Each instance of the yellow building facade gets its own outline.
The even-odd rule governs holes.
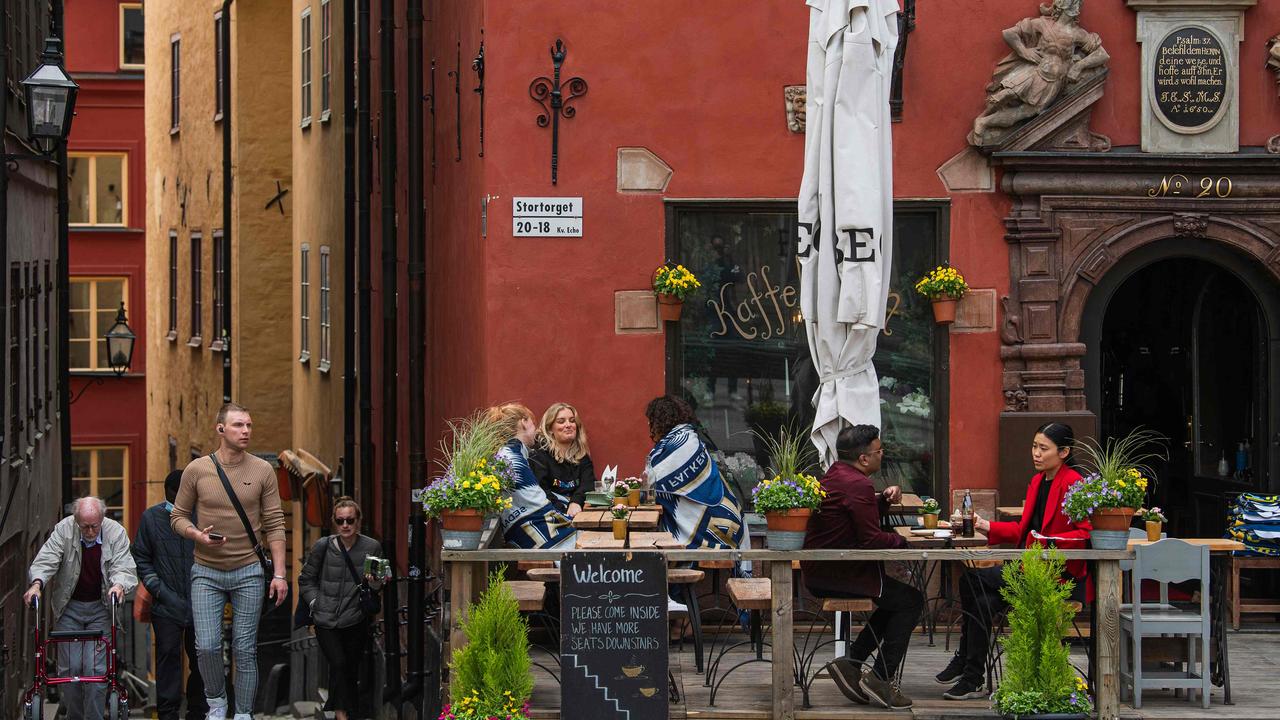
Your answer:
[[[229,336],[232,362],[231,398],[251,409],[254,421],[253,451],[266,454],[292,446],[295,365],[298,357],[292,337],[294,205],[292,144],[297,124],[286,88],[292,73],[290,4],[258,0],[243,0],[230,4],[231,112],[226,114],[219,100],[223,2],[212,0],[152,0],[146,4],[146,43],[147,251],[147,302],[149,309],[147,343],[148,478],[155,480],[217,446],[213,420],[223,400],[224,337]],[[232,120],[232,176],[231,252],[228,264],[223,257],[223,114]],[[223,268],[231,270],[231,329],[227,336],[221,322]],[[156,501],[162,488],[152,483],[148,502]]]

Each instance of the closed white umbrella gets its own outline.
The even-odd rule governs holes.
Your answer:
[[[892,151],[889,101],[894,53],[897,43],[897,0],[806,0],[810,10],[807,81],[805,165],[799,198],[801,303],[810,350],[820,383],[812,401],[816,409],[812,438],[825,469],[835,461],[836,436],[843,423],[880,425],[878,378],[872,363],[878,334],[883,327],[892,259]]]

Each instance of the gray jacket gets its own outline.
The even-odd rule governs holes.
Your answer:
[[[317,627],[328,629],[350,627],[365,619],[365,615],[360,611],[356,598],[357,586],[338,546],[337,535],[331,535],[320,539],[311,549],[299,577],[298,584],[302,601],[311,604],[312,617]],[[359,534],[353,547],[348,551],[357,574],[363,581],[363,560],[368,555],[382,556],[381,546],[377,541]]]
[[[56,617],[60,616],[68,603],[79,578],[83,546],[80,530],[73,514],[58,522],[36,557],[29,571],[29,584],[38,579],[43,582],[43,596]],[[107,590],[113,585],[120,585],[127,595],[138,584],[135,563],[130,551],[130,543],[127,533],[121,524],[109,518],[103,518],[100,533],[102,545],[102,571],[103,581],[102,596],[105,603]]]

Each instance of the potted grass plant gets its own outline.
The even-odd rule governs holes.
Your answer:
[[[1062,505],[1064,514],[1077,523],[1088,518],[1092,526],[1091,543],[1095,549],[1123,549],[1127,547],[1129,526],[1136,511],[1145,505],[1150,479],[1154,474],[1148,463],[1155,460],[1168,459],[1163,447],[1164,437],[1154,431],[1138,428],[1120,438],[1111,438],[1102,444],[1091,438],[1078,444],[1078,452],[1087,473],[1066,491]]]
[[[1008,614],[1009,636],[1002,641],[1005,672],[992,697],[994,711],[1008,719],[1066,720],[1087,718],[1093,709],[1086,682],[1077,675],[1070,662],[1069,650],[1062,638],[1070,626],[1072,611],[1067,604],[1074,582],[1060,582],[1066,564],[1060,551],[1035,546],[1022,553],[1018,561],[1004,565],[1001,593],[1010,606]]]
[[[955,268],[944,264],[937,267],[920,278],[915,285],[916,292],[928,298],[931,302],[936,324],[949,324],[955,321],[957,303],[970,290],[963,276]]]
[[[465,550],[478,548],[485,516],[510,507],[512,502],[505,494],[513,482],[512,469],[507,462],[497,457],[496,453],[506,439],[501,430],[480,412],[471,417],[450,421],[446,438],[440,444],[441,458],[438,463],[444,473],[424,490],[421,501],[426,515],[441,520],[443,549]]]
[[[766,540],[770,550],[796,550],[802,548],[809,518],[819,508],[826,493],[815,476],[807,472],[814,466],[816,455],[805,434],[797,434],[784,426],[776,436],[765,436],[761,438],[767,449],[769,461],[766,476],[752,491],[753,504],[756,511],[764,514],[766,519]]]
[[[653,288],[657,298],[660,317],[663,321],[674,322],[680,319],[683,302],[691,294],[701,287],[701,284],[693,273],[680,264],[668,262],[654,270]]]
[[[527,621],[520,614],[518,601],[503,579],[503,567],[490,574],[488,587],[481,595],[478,602],[469,606],[461,626],[467,638],[467,644],[453,650],[450,665],[449,704],[445,706],[438,720],[528,720],[529,713],[528,702],[534,685],[529,654]]]

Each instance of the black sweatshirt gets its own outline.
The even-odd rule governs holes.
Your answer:
[[[561,462],[556,460],[553,454],[548,450],[537,448],[529,452],[530,466],[540,485],[560,511],[564,512],[572,502],[584,506],[586,493],[594,489],[596,481],[593,464],[589,454],[577,462],[567,461]]]

